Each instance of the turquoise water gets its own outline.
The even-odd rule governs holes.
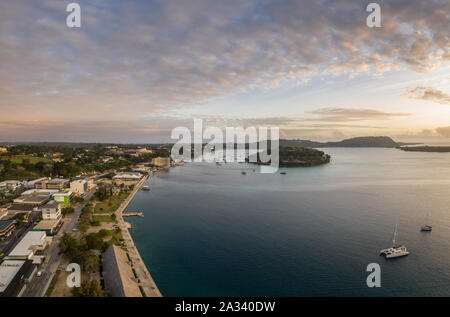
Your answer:
[[[228,164],[218,167],[213,164],[189,164],[152,177],[148,181],[152,191],[138,193],[127,209],[145,212],[145,218],[127,218],[134,226],[131,233],[142,256],[163,295],[168,296],[450,296],[450,153],[435,153],[405,152],[394,149],[360,149],[337,148],[324,150],[332,156],[332,163],[321,167],[283,169],[288,175],[253,173],[254,166],[243,164]],[[379,250],[390,246],[394,228],[398,222],[398,242],[406,245],[412,253],[407,257],[387,261],[379,255]],[[373,262],[381,265],[381,288],[366,287],[367,265]],[[419,229],[429,212],[434,231],[429,234],[421,233]],[[247,175],[241,175],[242,170],[247,171]]]

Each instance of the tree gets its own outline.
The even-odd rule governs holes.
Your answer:
[[[63,209],[63,214],[73,214],[75,210],[73,207],[67,207]]]
[[[61,252],[65,254],[71,259],[77,256],[78,256],[80,246],[78,241],[71,235],[67,233],[65,233],[61,240],[60,247]]]
[[[82,281],[80,287],[76,287],[72,289],[72,295],[75,297],[106,297],[106,293],[102,290],[100,284],[95,280],[84,280],[86,281]]]

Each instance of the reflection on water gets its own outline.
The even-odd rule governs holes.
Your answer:
[[[145,211],[145,218],[130,219],[134,226],[132,234],[143,257],[163,294],[170,296],[450,296],[450,153],[405,152],[394,149],[338,149],[322,149],[333,157],[329,165],[309,168],[280,169],[287,174],[261,174],[254,172],[255,166],[246,164],[188,164],[150,178],[151,191],[139,193],[127,209]],[[378,255],[379,250],[390,246],[393,229],[398,222],[398,242],[406,244],[411,253],[409,257],[388,261]],[[378,289],[366,288],[366,266],[373,262],[380,263],[382,271],[382,287]],[[430,235],[419,232],[428,212],[434,229]]]

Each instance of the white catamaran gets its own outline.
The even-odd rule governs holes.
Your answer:
[[[392,247],[385,249],[384,249],[380,251],[380,255],[384,255],[387,259],[405,256],[409,255],[409,251],[407,249],[404,245],[396,245],[397,226],[396,224],[393,240]]]

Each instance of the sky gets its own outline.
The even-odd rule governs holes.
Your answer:
[[[398,141],[450,142],[450,2],[446,0],[385,0],[376,2],[381,6],[381,28],[369,28],[366,23],[368,1],[352,0],[157,0],[76,0],[81,8],[81,28],[69,28],[66,24],[68,1],[60,0],[0,1],[0,142],[37,141],[136,143],[169,142],[172,129],[181,126],[192,127],[194,119],[202,119],[205,126],[280,127],[280,137],[289,139],[338,140],[358,136],[387,135]]]

